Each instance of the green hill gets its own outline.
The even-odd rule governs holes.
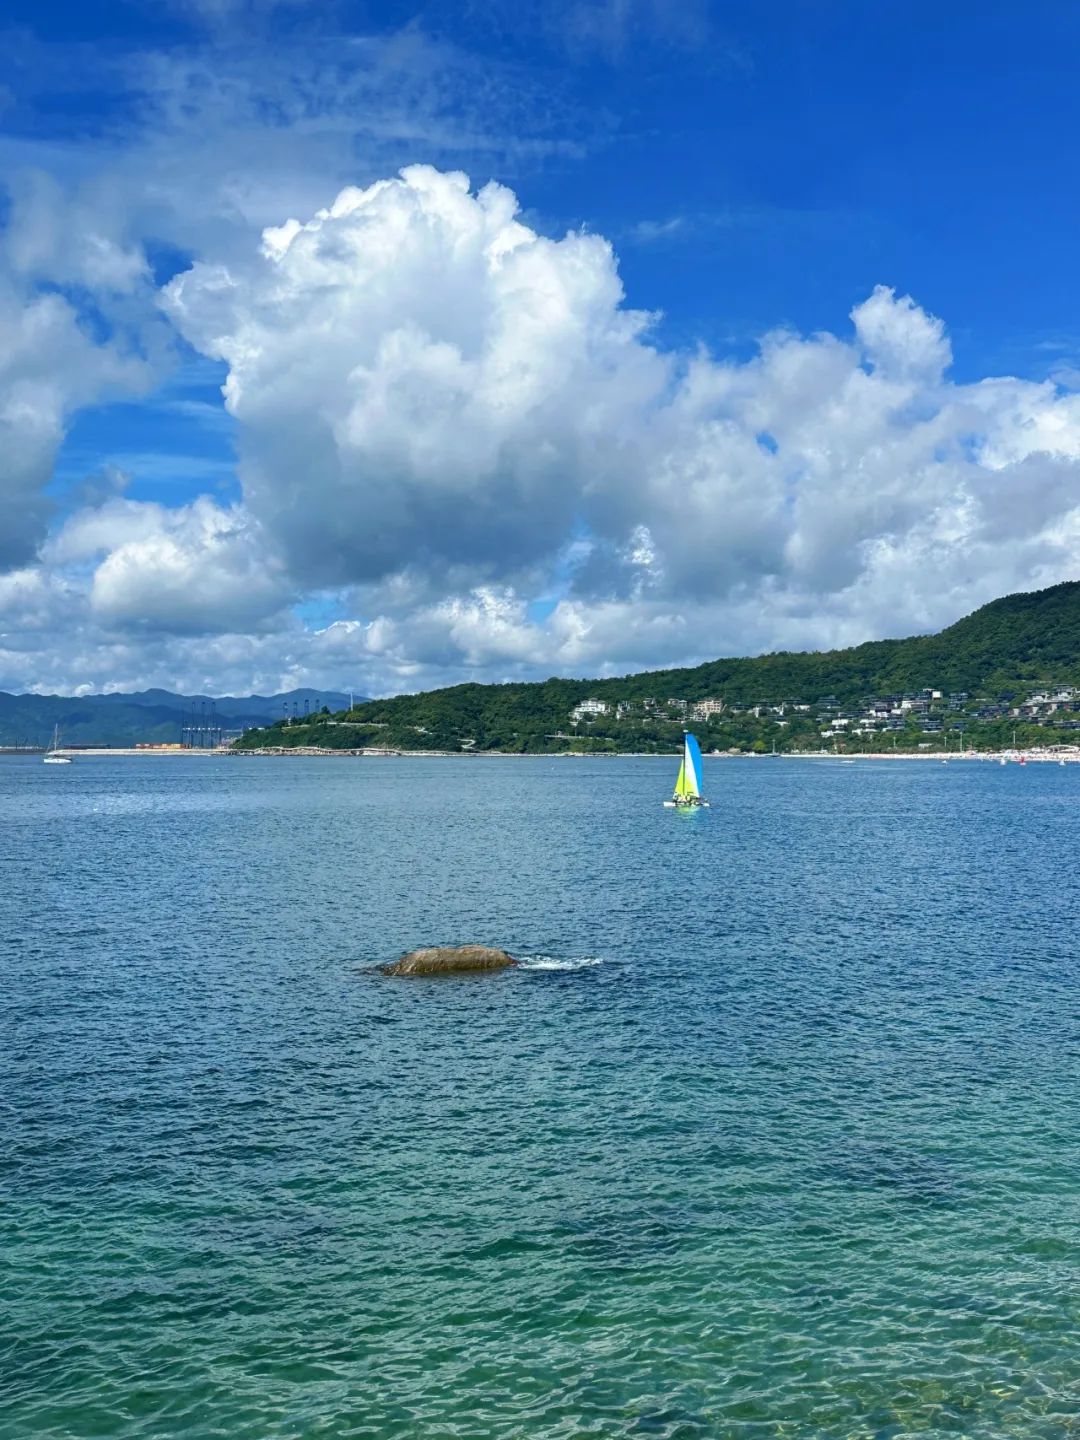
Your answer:
[[[948,715],[947,726],[963,723],[969,733],[979,727],[978,712],[990,703],[1023,698],[1034,688],[1048,684],[1080,686],[1080,582],[1067,582],[1042,591],[1008,596],[987,605],[938,634],[872,642],[844,650],[824,652],[783,652],[750,658],[721,659],[696,666],[600,680],[551,679],[540,683],[470,684],[369,702],[327,724],[277,725],[248,734],[244,743],[252,749],[269,745],[374,746],[413,749],[486,749],[544,751],[567,749],[670,749],[680,730],[679,716],[643,713],[643,701],[723,699],[726,714],[708,725],[717,745],[744,747],[760,740],[763,724],[789,732],[779,737],[785,749],[797,739],[821,741],[819,718],[798,711],[777,728],[775,718],[740,714],[746,707],[796,702],[815,709],[827,700],[837,702],[830,712],[863,706],[872,697],[911,695],[930,688],[944,693],[932,708]],[[571,737],[570,710],[588,696],[615,706],[629,701],[633,712],[622,720],[615,713],[581,723]],[[968,697],[949,706],[947,696],[960,692]]]

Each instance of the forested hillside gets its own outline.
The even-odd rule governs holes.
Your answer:
[[[698,666],[599,680],[553,679],[534,684],[466,685],[370,702],[333,718],[276,725],[246,735],[246,747],[315,745],[336,748],[380,746],[402,749],[496,749],[517,752],[574,749],[669,749],[677,739],[684,716],[659,702],[686,701],[688,715],[697,701],[720,700],[725,708],[702,724],[703,737],[721,748],[760,745],[769,725],[781,749],[820,737],[823,701],[828,715],[854,714],[872,698],[942,692],[933,705],[948,715],[941,728],[963,728],[972,735],[983,725],[992,740],[1003,736],[1002,717],[984,713],[1022,698],[1041,685],[1080,685],[1080,583],[1069,582],[1038,592],[1008,596],[991,603],[938,634],[874,642],[833,652],[785,652],[750,658],[721,659]],[[571,710],[587,697],[609,705],[608,713],[572,722]],[[749,713],[759,706],[776,707],[766,715]]]

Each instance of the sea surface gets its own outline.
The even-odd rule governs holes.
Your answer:
[[[662,809],[677,763],[669,759],[146,759],[0,759],[0,1440],[82,1437],[363,1437],[367,1440],[689,1440],[693,1437],[1063,1437],[1080,1435],[1080,766],[705,760],[710,812],[686,816]],[[518,971],[447,980],[384,980],[369,968],[421,942],[494,942],[527,959]]]

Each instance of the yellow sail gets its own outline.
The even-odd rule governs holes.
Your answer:
[[[700,799],[700,758],[696,743],[688,733],[684,741],[683,755],[674,791],[674,799]]]
[[[674,794],[675,798],[688,798],[696,794],[696,790],[692,786],[688,778],[685,757],[680,767],[675,786]]]
[[[709,802],[702,798],[702,769],[700,748],[696,739],[690,732],[684,732],[684,741],[683,752],[674,790],[673,801],[664,801],[665,805],[687,807],[707,806]]]

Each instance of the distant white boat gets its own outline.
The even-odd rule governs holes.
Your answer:
[[[57,724],[54,728],[54,735],[51,743],[43,759],[43,763],[50,764],[72,764],[71,757],[59,753],[59,728]]]

